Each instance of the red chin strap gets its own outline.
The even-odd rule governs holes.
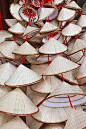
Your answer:
[[[3,30],[2,20],[1,15],[1,10],[0,12],[0,30]]]
[[[22,55],[21,64],[23,64],[24,55]]]

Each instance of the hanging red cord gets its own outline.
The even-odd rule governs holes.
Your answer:
[[[2,20],[1,15],[1,10],[0,12],[0,30],[3,30]]]
[[[50,30],[50,36],[53,37],[52,33],[51,32]]]
[[[21,64],[23,64],[24,55],[22,55]]]
[[[26,6],[26,2],[28,1],[25,0],[24,7]]]
[[[78,37],[76,34],[75,36],[76,40]]]
[[[15,34],[14,39],[15,42],[16,38],[17,34]]]
[[[66,45],[68,48],[68,42],[66,38]]]
[[[64,79],[63,74],[61,74],[62,78],[63,83],[64,81]]]
[[[72,21],[68,20],[69,23],[72,23],[70,22]]]
[[[60,5],[61,9],[63,6],[61,3]]]
[[[70,104],[71,108],[73,108],[73,107],[69,94],[68,97]]]
[[[83,56],[85,56],[85,54],[84,50],[82,50]]]
[[[10,64],[10,60],[9,58],[9,62]]]
[[[48,56],[48,67],[50,63],[49,58],[49,54]]]
[[[26,42],[28,38],[28,35],[26,35]]]

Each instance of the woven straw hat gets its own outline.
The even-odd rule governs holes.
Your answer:
[[[24,93],[21,89],[17,88],[16,89],[10,92],[6,95],[0,99],[0,111],[8,114],[15,115],[24,116],[33,114],[39,111],[38,110],[38,109],[32,102]]]
[[[22,21],[21,16],[20,18],[18,11],[19,13],[19,10],[22,6],[21,5],[12,3],[10,6],[10,12],[13,17],[18,21]]]
[[[86,84],[82,86],[80,86],[81,89],[84,93],[85,95],[86,93]]]
[[[15,117],[14,116],[10,115],[0,112],[0,128],[6,123]]]
[[[7,86],[14,87],[18,87],[25,86],[39,82],[42,78],[42,77],[30,69],[26,67],[23,65],[19,65],[15,72],[14,72],[10,78],[6,81],[5,85]]]
[[[73,109],[69,108],[52,108],[46,107],[42,105],[40,105],[39,108],[39,112],[33,115],[32,116],[37,120],[44,123],[59,123],[63,122],[67,120],[69,115],[67,115],[71,113],[69,112]]]
[[[65,82],[63,82],[60,86],[56,87],[58,88],[54,90],[46,99],[43,103],[43,105],[50,107],[69,107],[70,105],[69,98],[68,100],[68,95],[70,95],[70,99],[72,103],[73,107],[74,106],[80,105],[86,103],[86,102],[85,98],[86,99],[85,95],[81,89],[80,89],[78,85],[76,86],[72,86]]]
[[[50,23],[57,27],[58,27],[59,31],[60,30],[59,23],[55,18],[54,20],[50,21]]]
[[[4,30],[1,30],[0,33],[0,43],[4,42],[6,38],[11,38],[13,35],[8,32]]]
[[[39,21],[43,21],[44,20],[54,13],[56,10],[55,8],[43,8],[45,7],[41,8],[39,18],[38,22]]]
[[[64,79],[69,82],[75,85],[78,85],[78,82],[75,78],[75,70],[74,70],[64,73],[63,74]],[[60,73],[58,76],[62,77]]]
[[[0,66],[0,85],[3,85],[4,87],[4,84],[14,72],[15,72],[16,68],[15,66],[8,62],[9,63],[5,63],[1,65]]]
[[[26,41],[26,42],[22,44],[19,48],[12,52],[15,54],[22,55],[34,55],[38,54],[38,51]]]
[[[71,112],[71,113],[70,117],[69,117],[64,129],[85,129],[86,127],[86,112],[80,111],[73,110],[75,111]]]
[[[86,63],[86,57],[84,57],[84,59],[80,67],[79,68],[76,78],[77,79],[85,78],[86,76],[86,71],[85,67]]]
[[[81,36],[79,38],[83,40],[86,40],[86,32],[83,32]]]
[[[62,31],[62,35],[67,36],[74,36],[78,34],[82,31],[82,28],[80,26],[70,23],[69,25],[65,27]],[[71,30],[71,31],[70,32],[70,30]]]
[[[12,89],[9,87],[0,86],[0,98],[4,96],[9,93]]]
[[[64,129],[64,125],[62,124],[48,124],[44,125],[42,129]]]
[[[29,26],[28,24],[27,28],[26,28],[24,33],[23,36],[24,38],[27,34],[28,36],[28,38],[30,38],[36,34],[36,32],[37,34],[40,29],[35,27]]]
[[[52,31],[58,30],[58,27],[57,27],[52,24],[48,22],[46,22],[42,28],[39,33],[46,33]]]
[[[50,38],[47,43],[46,43],[39,48],[39,52],[45,54],[56,54],[61,53],[67,50],[67,46],[66,46],[57,40],[53,38]]]
[[[17,20],[15,19],[5,19],[5,23],[10,27],[14,26],[17,22]]]
[[[57,0],[59,1],[55,0],[54,0],[53,4],[55,5],[59,5],[63,3],[65,1],[63,0]]]
[[[42,37],[38,32],[35,36],[27,40],[31,43],[41,43],[42,41]]]
[[[62,81],[54,76],[47,76],[49,77],[44,77],[42,81],[32,86],[31,85],[31,89],[37,92],[44,93],[52,93],[57,87],[61,85]]]
[[[30,129],[24,122],[20,117],[16,117],[14,118],[8,122],[4,124],[1,128],[2,129],[16,129],[14,128],[21,129]]]
[[[86,48],[86,40],[78,39],[77,38],[70,53],[70,55],[71,55],[82,50]]]
[[[44,24],[43,21],[37,21],[35,24],[41,27],[43,27]]]
[[[14,41],[6,41],[4,42],[3,43],[1,49],[1,54],[2,54],[7,58],[13,59],[17,59],[21,58],[21,56],[13,54],[11,53],[19,47],[19,45]]]
[[[39,129],[45,124],[43,123],[42,123],[36,120],[31,116],[29,115],[30,116],[26,116],[26,122],[29,127],[31,128],[29,129]]]
[[[39,93],[32,91],[30,87],[27,87],[27,95],[33,103],[37,106],[42,103],[45,98],[46,98],[48,94]]]
[[[23,34],[25,30],[25,29],[19,22],[15,24],[15,25],[8,29],[8,31],[14,34]]]
[[[77,79],[79,85],[81,85],[86,84],[86,78],[85,77],[81,79]]]
[[[81,10],[82,11],[81,7],[74,1],[73,1],[69,3],[64,7],[68,8]]]
[[[81,15],[76,24],[82,27],[83,28],[85,28],[86,26],[86,15]]]
[[[75,63],[63,57],[58,55],[59,56],[55,56],[57,57],[52,61],[48,67],[44,72],[43,75],[55,75],[66,72],[70,71],[77,68],[78,67],[80,66]]]
[[[57,18],[58,21],[66,21],[70,20],[70,19],[75,17],[76,13],[76,11],[70,9],[64,8],[62,8]]]
[[[33,8],[28,6],[24,6],[26,7],[21,7],[19,10],[19,14],[22,19],[27,22],[29,21],[29,16],[31,10],[30,21],[32,23],[33,23],[37,21],[38,19],[38,15],[37,11]]]

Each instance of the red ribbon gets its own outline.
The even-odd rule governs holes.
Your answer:
[[[18,35],[15,34],[14,38],[14,42],[16,40],[16,36]]]
[[[70,104],[71,108],[73,108],[73,107],[69,94],[68,97]]]
[[[76,40],[78,37],[76,34],[75,36]]]
[[[21,64],[23,63],[24,55],[22,55]]]
[[[26,35],[26,42],[28,38],[28,35]]]
[[[85,56],[85,53],[82,49],[83,56]]]
[[[10,64],[10,60],[9,58],[9,62]]]
[[[50,30],[50,36],[53,37],[52,33],[51,32]]]
[[[48,67],[50,63],[49,58],[49,54],[48,56]]]
[[[1,10],[0,12],[0,30],[3,30],[2,20],[1,15]]]
[[[72,23],[70,22],[72,21],[68,20],[69,23]]]
[[[63,83],[64,81],[64,79],[63,74],[61,74],[62,78]]]

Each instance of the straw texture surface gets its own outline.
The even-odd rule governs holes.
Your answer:
[[[41,129],[64,129],[64,125],[62,124],[48,124],[44,125],[45,126]]]
[[[79,38],[83,40],[86,40],[86,32],[83,32],[81,36]]]
[[[41,43],[42,41],[42,36],[38,33],[35,35],[33,35],[35,36],[27,40],[30,42],[33,43]]]
[[[12,89],[8,87],[0,86],[0,98],[4,96],[9,93]]]
[[[25,116],[28,115],[38,112],[38,109],[32,102],[23,92],[23,91],[18,88],[16,88],[16,89],[10,92],[6,95],[0,99],[0,111],[6,113],[13,115]]]
[[[54,0],[53,4],[56,5],[62,4],[61,3],[65,0],[57,0],[59,1],[55,0]]]
[[[22,65],[19,65],[15,72],[14,72],[10,78],[6,81],[5,85],[12,87],[18,87],[25,86],[39,82],[42,78],[42,77],[30,69],[21,64]]]
[[[77,25],[82,26],[80,27],[85,28],[86,26],[86,15],[81,15],[77,22]]]
[[[57,27],[58,27],[59,31],[60,29],[59,23],[55,18],[54,20],[50,21],[50,23]]]
[[[57,57],[56,55],[56,57],[50,64],[46,70],[44,71],[43,75],[55,75],[61,73],[67,72],[77,68],[78,67],[80,66],[75,63],[63,57],[58,55]]]
[[[10,27],[14,26],[17,22],[17,20],[15,19],[5,19],[6,24]]]

